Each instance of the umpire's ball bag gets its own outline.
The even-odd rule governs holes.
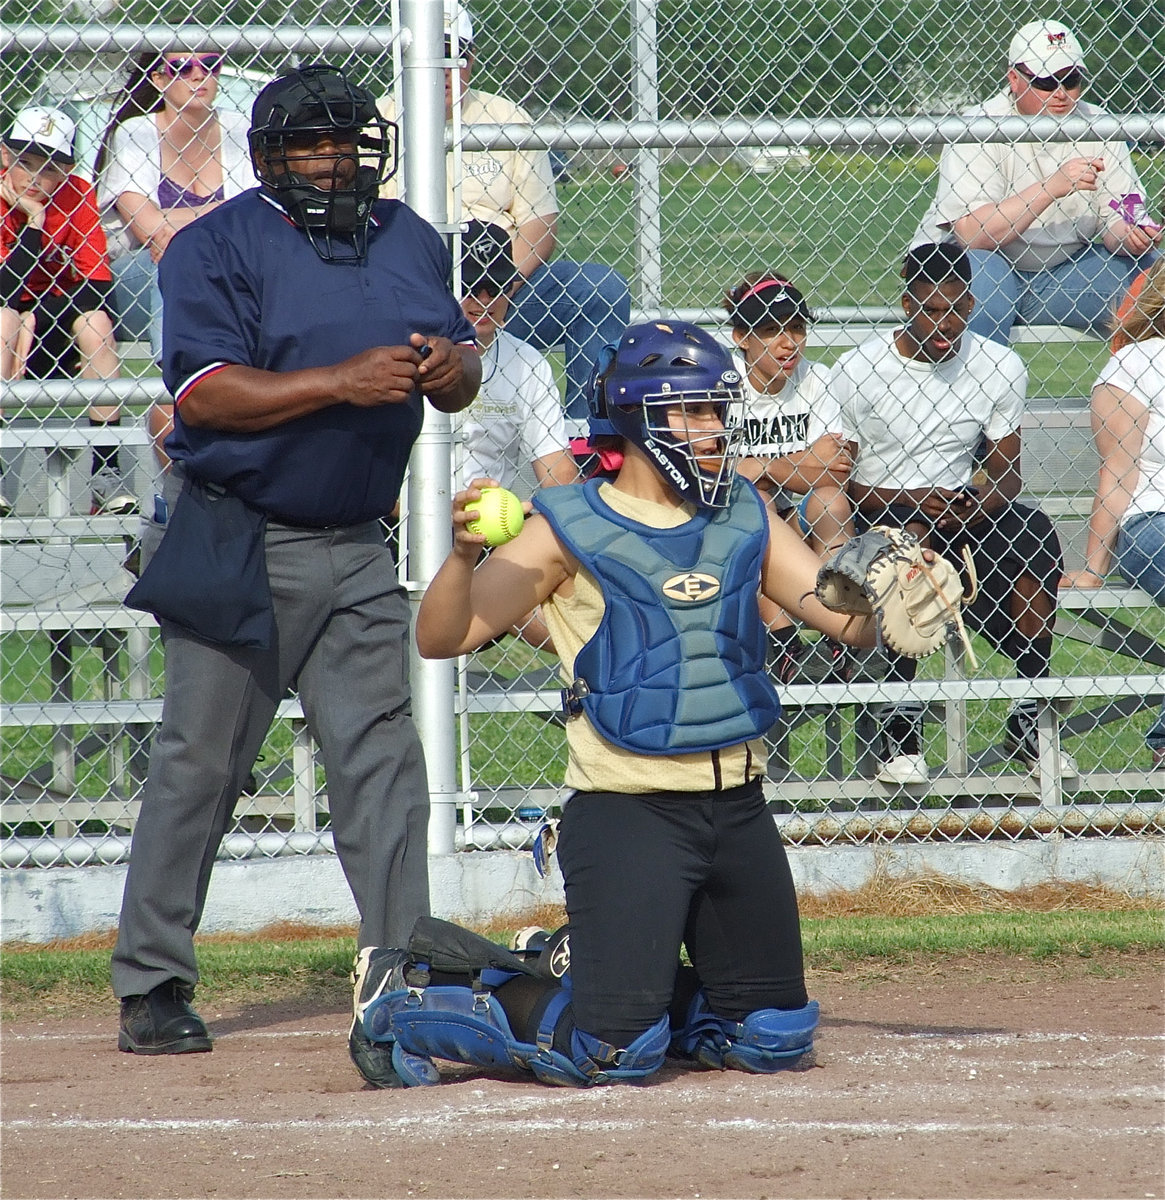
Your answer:
[[[269,649],[274,642],[275,624],[265,556],[266,515],[216,485],[207,485],[188,474],[158,547],[125,599],[127,606],[173,622],[207,640],[218,644]]]

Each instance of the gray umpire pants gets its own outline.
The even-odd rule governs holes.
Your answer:
[[[325,769],[335,847],[360,915],[359,945],[405,945],[417,916],[429,913],[427,860],[428,788],[422,749],[411,715],[408,682],[409,606],[377,523],[339,529],[311,530],[269,524],[265,545],[277,627],[277,645],[266,651],[213,645],[168,622],[163,622],[166,680],[162,721],[154,741],[139,817],[135,827],[112,968],[113,990],[118,997],[144,993],[172,977],[192,984],[199,979],[192,939],[201,918],[216,852],[279,704],[288,689],[297,687],[309,728],[319,745]]]

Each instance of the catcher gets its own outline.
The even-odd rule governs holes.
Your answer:
[[[527,977],[493,951],[454,958],[473,978],[448,970],[449,945],[363,953],[357,967],[357,1014],[368,1037],[394,1045],[394,1060],[405,1083],[437,1083],[434,1057],[528,1069],[544,1082],[578,1086],[636,1080],[655,1072],[670,1051],[713,1068],[768,1072],[808,1065],[819,1009],[806,993],[796,896],[784,849],[761,790],[766,734],[781,710],[765,667],[766,631],[758,609],[758,590],[831,637],[864,647],[875,643],[874,621],[830,612],[813,594],[820,560],[734,470],[742,433],[740,376],[724,348],[692,324],[659,322],[631,326],[597,363],[591,393],[591,431],[599,448],[623,451],[617,477],[541,490],[522,532],[478,565],[483,538],[467,532],[465,505],[480,495],[476,484],[455,496],[455,544],[421,604],[415,635],[422,655],[439,658],[468,654],[540,605],[562,662],[571,797],[563,809],[557,844],[569,919],[571,985]],[[676,973],[682,943],[693,965]]]

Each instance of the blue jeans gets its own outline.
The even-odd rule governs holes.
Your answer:
[[[615,270],[601,264],[557,260],[539,267],[518,291],[506,322],[506,331],[544,351],[564,345],[566,372],[566,416],[583,421],[588,417],[587,394],[591,367],[605,345],[617,343],[630,321],[630,292],[627,280]]]
[[[1139,587],[1146,592],[1160,605],[1165,607],[1165,512],[1136,516],[1120,529],[1117,541],[1117,566],[1120,573],[1130,585]],[[1165,699],[1157,720],[1146,734],[1146,743],[1153,750],[1165,748]]]
[[[968,324],[971,331],[1002,344],[1009,344],[1013,323],[1066,325],[1103,339],[1109,336],[1108,322],[1137,275],[1157,258],[1154,250],[1137,259],[1113,254],[1101,245],[1091,245],[1056,267],[1039,271],[1017,270],[1002,253],[983,250],[968,250],[972,265],[972,293],[977,301]]]
[[[162,299],[157,279],[157,270],[146,247],[140,247],[111,262],[114,285],[114,302],[117,312],[116,334],[120,341],[149,341],[153,358],[157,361],[161,352],[161,327]]]

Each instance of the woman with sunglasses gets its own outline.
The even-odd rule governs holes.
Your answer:
[[[102,138],[95,165],[99,199],[122,237],[111,236],[111,255],[122,328],[140,336],[148,335],[155,358],[161,351],[161,298],[157,287],[155,266],[176,231],[229,198],[256,185],[247,141],[248,119],[244,114],[215,109],[222,53],[169,50],[139,56],[131,69],[124,96]]]
[[[914,239],[914,246],[954,237],[969,252],[973,269],[972,292],[976,302],[969,330],[1007,345],[1013,324],[1062,324],[1104,339],[1110,314],[1135,277],[1153,261],[1162,233],[1136,201],[1145,194],[1125,143],[1088,137],[1072,141],[1033,141],[951,144],[942,151],[938,192]],[[1074,33],[1058,21],[1040,20],[1023,25],[1009,43],[1007,89],[964,115],[1001,121],[1014,116],[1062,119],[1105,116],[1103,109],[1080,100],[1087,79],[1083,51]]]

